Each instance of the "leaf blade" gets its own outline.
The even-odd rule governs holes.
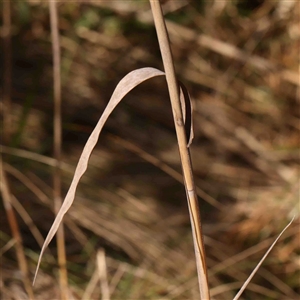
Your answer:
[[[291,221],[288,223],[275,240],[264,255],[257,265],[251,273],[248,278],[243,285],[239,291],[233,299],[234,300],[238,300],[241,295],[244,291],[249,283],[256,273],[268,255],[274,247],[277,242],[283,234],[293,222],[295,217],[293,217]]]
[[[163,76],[164,72],[154,68],[146,68],[138,69],[129,73],[119,82],[112,95],[109,102],[89,138],[83,150],[78,163],[69,189],[61,207],[50,229],[42,247],[39,258],[33,282],[34,285],[42,257],[44,252],[56,233],[65,214],[71,206],[74,200],[76,191],[79,181],[87,169],[89,158],[97,142],[102,129],[106,121],[112,112],[128,92],[129,92],[135,87],[144,81],[157,76]]]
[[[60,209],[58,212],[45,240],[40,253],[36,270],[33,282],[34,285],[41,261],[44,252],[56,233],[64,216],[71,206],[74,200],[77,187],[81,178],[87,169],[89,158],[98,141],[101,132],[109,116],[125,96],[134,88],[143,82],[154,77],[166,75],[165,73],[157,69],[148,67],[132,71],[122,78],[116,87],[107,105],[98,122],[87,141],[80,157],[70,186],[66,196]],[[185,104],[182,108],[186,121],[191,119],[191,102],[187,90],[183,84],[180,84],[180,88],[181,102]],[[189,125],[189,143],[187,147],[190,145],[193,134],[193,130],[191,125]],[[188,124],[193,124],[189,120]],[[186,111],[186,105],[188,108]]]

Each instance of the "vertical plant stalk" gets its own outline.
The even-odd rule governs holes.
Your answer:
[[[52,47],[53,57],[53,69],[54,91],[54,117],[53,121],[54,127],[54,152],[55,164],[53,176],[54,205],[55,214],[57,214],[62,204],[61,191],[61,153],[62,135],[61,130],[62,126],[61,115],[61,83],[60,60],[60,48],[58,24],[58,20],[57,5],[56,1],[49,0],[49,4],[51,28]],[[59,278],[61,299],[66,300],[68,299],[68,278],[66,266],[66,259],[65,242],[63,222],[57,232],[57,251],[59,267]]]
[[[108,281],[107,274],[107,269],[105,255],[105,250],[102,248],[98,250],[97,255],[97,261],[98,273],[100,284],[101,293],[102,297],[101,299],[104,300],[110,300],[110,294]]]
[[[159,0],[150,0],[151,7],[157,34],[168,86],[174,120],[178,143],[186,191],[189,209],[195,251],[199,285],[200,291],[200,298],[203,300],[209,300],[210,298],[207,275],[207,271],[205,254],[201,224],[200,213],[193,176],[191,161],[187,145],[187,140],[185,132],[183,119],[179,95],[179,89],[177,84],[170,45],[169,39],[165,23],[161,6]]]

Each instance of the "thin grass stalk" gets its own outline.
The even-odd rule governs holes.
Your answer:
[[[101,293],[102,300],[110,300],[110,294],[108,281],[107,270],[105,255],[105,250],[102,248],[98,250],[97,255],[97,260],[98,274],[100,283]]]
[[[190,215],[196,259],[200,297],[203,300],[208,300],[210,299],[207,275],[207,271],[205,254],[201,224],[200,213],[193,176],[191,161],[187,144],[187,140],[185,132],[183,119],[179,95],[179,90],[176,78],[171,49],[168,35],[165,23],[161,6],[159,0],[150,0],[151,7],[157,34],[168,86],[174,120],[178,143],[186,191]]]
[[[248,278],[242,286],[241,288],[236,295],[233,300],[237,300],[239,299],[241,295],[247,287],[250,282],[254,276],[257,272],[260,267],[267,257],[276,244],[280,238],[284,233],[287,229],[292,223],[293,222],[295,217],[293,217],[291,221],[288,223],[275,240],[272,244],[259,262],[251,273]]]
[[[53,58],[54,96],[54,118],[53,122],[54,126],[54,151],[55,165],[53,175],[54,208],[56,213],[58,212],[62,204],[61,189],[61,155],[62,135],[61,130],[62,126],[61,113],[61,93],[60,50],[58,23],[57,2],[49,0],[50,15]],[[66,300],[68,299],[68,278],[66,266],[66,260],[65,241],[63,223],[63,221],[57,233],[57,249],[59,268],[59,276],[61,299]]]
[[[22,238],[20,232],[16,216],[12,206],[10,189],[9,186],[3,164],[2,157],[0,155],[0,171],[1,187],[1,191],[4,207],[12,234],[15,241],[15,246],[17,259],[20,271],[22,275],[22,279],[25,289],[30,300],[34,300],[34,295],[31,284],[29,278],[28,266],[27,263],[22,242]]]

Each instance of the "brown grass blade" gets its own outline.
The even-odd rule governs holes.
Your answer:
[[[256,273],[268,255],[274,247],[278,240],[292,223],[294,220],[294,216],[292,219],[281,232],[269,248],[263,257],[252,272],[239,291],[233,300],[238,300],[241,295],[246,288],[249,283]]]
[[[126,75],[119,83],[113,93],[109,102],[87,142],[81,155],[75,171],[74,176],[67,194],[61,207],[50,229],[46,238],[40,254],[33,283],[34,284],[43,254],[46,248],[56,233],[65,214],[71,206],[74,200],[76,190],[80,179],[87,169],[89,158],[97,142],[102,129],[109,116],[124,97],[129,92],[135,87],[141,83],[151,78],[158,76],[163,76],[164,72],[154,68],[147,67],[145,68],[135,70]]]

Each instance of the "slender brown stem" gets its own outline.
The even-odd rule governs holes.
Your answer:
[[[205,255],[202,231],[201,226],[200,213],[193,176],[191,161],[187,145],[187,140],[185,132],[183,119],[179,95],[179,91],[176,78],[175,73],[169,39],[162,11],[160,3],[158,0],[150,0],[151,7],[155,24],[164,67],[169,91],[175,126],[178,142],[179,150],[181,161],[189,209],[192,228],[197,266],[200,295],[201,299],[206,300],[210,299],[207,276],[206,260]]]
[[[61,117],[61,83],[60,60],[60,47],[58,25],[58,17],[56,1],[52,1],[50,0],[49,3],[51,26],[52,43],[53,53],[53,65],[54,87],[54,157],[56,161],[53,177],[54,203],[54,208],[56,213],[58,212],[62,204],[61,191],[61,149],[62,139],[61,126],[62,122]],[[68,278],[66,266],[66,256],[63,223],[62,223],[57,233],[57,249],[59,266],[60,282],[61,299],[66,300],[68,299]]]

